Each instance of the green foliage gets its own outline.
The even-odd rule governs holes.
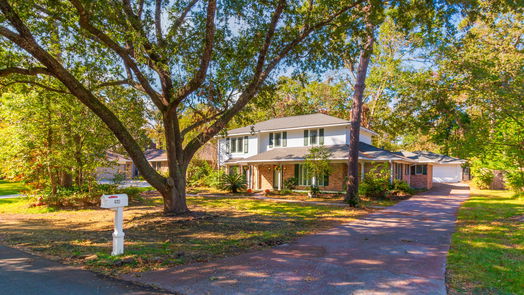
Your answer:
[[[359,196],[365,196],[372,199],[384,199],[387,195],[390,189],[389,176],[389,170],[386,165],[379,165],[373,167],[368,173],[364,179],[359,186]]]
[[[407,182],[402,180],[396,179],[392,182],[394,183],[390,185],[389,190],[392,193],[396,194],[401,193],[410,195],[414,193],[416,191],[412,188],[411,188]]]
[[[98,117],[91,113],[85,106],[76,104],[74,98],[67,94],[60,95],[49,91],[19,85],[3,88],[0,97],[0,116],[2,120],[0,126],[0,173],[11,179],[22,179],[37,188],[45,188],[56,187],[61,184],[66,185],[66,178],[74,179],[76,186],[81,186],[88,182],[95,181],[95,168],[115,164],[106,160],[106,152],[117,144],[117,140]],[[137,135],[141,134],[140,127],[144,124],[143,111],[143,104],[131,96],[126,99],[119,97],[114,97],[111,103],[129,126],[134,128]],[[127,112],[123,109],[127,107],[131,107]],[[110,95],[120,95],[116,93]]]
[[[472,177],[471,184],[475,187],[479,189],[489,189],[494,177],[492,170],[486,168],[475,166],[474,165],[471,169],[471,173]]]
[[[308,153],[305,157],[305,162],[304,164],[306,168],[309,175],[313,176],[318,180],[323,175],[330,175],[332,168],[329,160],[332,154],[327,147],[323,146],[315,146],[310,148]],[[316,183],[311,185],[317,185]]]
[[[223,189],[227,190],[233,193],[236,193],[246,188],[246,181],[243,175],[235,173],[231,173],[233,174],[224,174],[222,177],[222,185]]]
[[[507,172],[505,176],[505,183],[509,189],[510,188],[513,192],[520,193],[524,192],[524,171],[518,170],[516,171]]]
[[[315,185],[311,185],[309,191],[309,193],[312,198],[316,198],[320,193],[321,192],[319,186]]]
[[[212,167],[210,163],[207,161],[199,159],[193,159],[190,163],[187,173],[187,180],[189,186],[200,186],[217,188],[221,188],[221,181],[223,177],[224,173],[222,170],[218,170]]]
[[[117,184],[97,184],[95,185],[85,186],[79,187],[75,186],[66,188],[64,187],[59,187],[55,193],[48,189],[44,190],[36,190],[30,193],[29,196],[33,197],[39,202],[52,208],[83,208],[99,206],[100,202],[100,197],[104,194],[127,194],[130,203],[142,201],[141,192],[152,189],[135,187],[119,188]]]
[[[122,184],[126,179],[126,174],[124,173],[115,173],[113,178],[112,180],[114,184]]]
[[[295,188],[298,184],[298,179],[294,177],[291,177],[284,180],[283,185],[284,189],[288,190],[292,191],[291,190],[295,189]]]

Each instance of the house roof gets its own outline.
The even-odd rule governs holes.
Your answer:
[[[462,164],[466,162],[466,160],[461,159],[445,155],[435,153],[426,151],[417,151],[413,152],[405,151],[401,151],[399,152],[395,152],[395,154],[404,156],[405,157],[421,163],[427,163],[450,164]]]
[[[274,162],[297,161],[303,161],[309,152],[310,146],[305,146],[303,147],[296,147],[276,148],[247,158],[239,159],[231,159],[225,162],[228,163],[240,163],[263,162]],[[406,161],[410,162],[412,161],[404,157],[362,142],[359,142],[359,159],[363,160],[378,161],[387,161],[391,160],[400,161]],[[335,145],[325,146],[332,154],[329,160],[344,160],[348,159],[349,153],[349,146],[345,144]]]
[[[228,131],[229,136],[230,135],[249,134],[253,129],[256,132],[263,132],[309,127],[333,126],[342,125],[348,125],[350,122],[346,120],[320,113],[314,113],[316,114],[302,115],[271,119],[266,121],[259,122],[253,125],[243,127],[234,129]],[[375,132],[362,127],[360,128],[375,135]]]
[[[167,161],[167,153],[165,150],[159,149],[147,149],[144,153],[145,156],[148,161]]]
[[[110,151],[106,152],[106,160],[120,164],[125,164],[125,163],[130,161],[128,158],[123,155],[113,152],[108,152]]]

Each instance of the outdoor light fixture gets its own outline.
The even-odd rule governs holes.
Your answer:
[[[251,125],[250,128],[250,133],[251,135],[255,135],[255,128],[254,130],[255,126],[253,125]]]

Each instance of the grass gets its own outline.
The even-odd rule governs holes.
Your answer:
[[[20,194],[19,193],[28,188],[21,182],[8,182],[4,180],[0,180],[0,196],[16,194]]]
[[[518,196],[508,191],[478,190],[472,190],[470,198],[459,211],[457,231],[452,235],[452,243],[448,258],[447,276],[450,294],[524,294],[524,195]]]
[[[50,255],[67,263],[82,264],[93,270],[111,274],[155,269],[199,261],[206,261],[230,255],[237,255],[242,252],[266,248],[289,242],[301,236],[319,231],[364,215],[369,211],[361,209],[352,209],[336,206],[320,206],[309,204],[272,202],[241,198],[215,197],[188,197],[188,203],[191,210],[200,214],[175,217],[165,217],[161,212],[161,198],[149,195],[146,202],[132,205],[125,210],[126,255],[121,257],[111,257],[111,235],[113,223],[113,211],[100,209],[78,210],[63,210],[53,211],[44,207],[32,208],[28,199],[19,199],[0,200],[0,211],[2,215],[0,226],[0,239],[6,244],[20,247],[38,254]]]

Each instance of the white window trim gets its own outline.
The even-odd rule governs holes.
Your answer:
[[[303,129],[308,131],[307,143],[308,144],[304,146],[321,146],[325,145],[325,129],[323,128],[313,128],[311,129]],[[316,131],[316,142],[315,144],[311,144],[311,131],[314,131],[312,130]],[[324,139],[322,144],[320,144],[320,130],[323,129],[323,134],[322,136]]]
[[[278,148],[281,147],[287,147],[287,131],[282,131],[278,132],[272,132],[268,133],[268,149]],[[276,145],[276,134],[280,134],[280,144],[278,145]],[[286,145],[284,146],[284,133],[286,133]]]
[[[233,137],[228,137],[226,140],[226,152],[227,150],[229,154],[243,154],[248,153],[249,149],[249,143],[247,145],[247,150],[243,149],[246,147],[246,141],[249,142],[249,138],[250,137],[244,136],[235,136]],[[240,146],[240,151],[238,148],[239,140],[237,139],[242,139],[242,143]],[[234,139],[235,143],[235,151],[233,151],[233,143],[232,145]]]

